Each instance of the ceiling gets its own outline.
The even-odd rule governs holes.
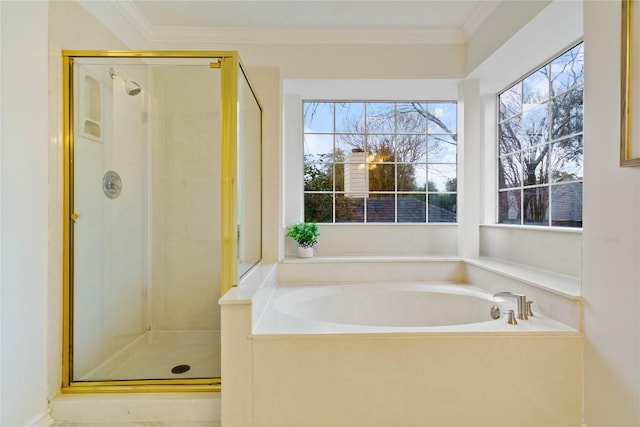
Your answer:
[[[162,0],[111,0],[122,13],[132,22],[152,41],[209,35],[223,35],[226,41],[263,41],[310,42],[309,36],[313,34],[317,42],[334,42],[340,38],[348,41],[393,42],[401,39],[405,42],[463,42],[499,4],[499,0],[270,0]]]

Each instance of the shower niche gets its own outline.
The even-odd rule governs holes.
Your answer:
[[[64,51],[65,198],[64,251],[65,305],[63,391],[77,391],[129,387],[140,389],[215,389],[220,387],[220,320],[218,299],[261,259],[261,107],[236,52],[92,52]]]

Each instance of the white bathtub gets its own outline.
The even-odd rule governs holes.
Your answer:
[[[471,284],[393,283],[299,285],[277,285],[252,330],[250,341],[245,334],[239,336],[239,346],[229,357],[237,361],[242,348],[246,348],[249,360],[240,378],[252,377],[243,396],[251,394],[251,421],[240,425],[313,427],[317,425],[378,427],[384,425],[408,427],[413,426],[566,426],[579,425],[581,403],[581,337],[578,331],[539,314],[510,326],[503,317],[492,321],[489,310],[495,303],[504,309],[515,309],[513,302],[493,298],[492,294]]]
[[[534,303],[534,318],[508,326],[504,317],[491,321],[489,310],[494,303],[505,309],[515,309],[513,301],[493,301],[492,293],[468,284],[398,282],[358,284],[347,283],[309,284],[276,284],[275,272],[257,290],[236,288],[228,293],[222,306],[224,394],[222,400],[223,425],[315,427],[319,425],[377,427],[390,424],[397,427],[426,426],[579,426],[581,413],[582,337],[579,331],[542,316]],[[406,268],[404,264],[392,268]]]
[[[294,285],[278,286],[273,293],[253,331],[255,335],[288,334],[404,333],[483,332],[487,333],[548,332],[576,332],[572,328],[538,314],[525,321],[519,321],[518,325],[506,324],[505,310],[515,310],[514,302],[500,298],[493,298],[492,294],[473,285],[453,284],[412,283],[397,283]],[[503,315],[494,321],[491,316],[491,307],[498,305]]]

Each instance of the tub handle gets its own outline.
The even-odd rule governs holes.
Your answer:
[[[495,305],[491,307],[490,312],[490,317],[494,320],[498,319],[501,317],[501,313],[500,309],[498,305]]]
[[[530,317],[534,316],[534,314],[531,307],[533,303],[533,301],[527,301],[527,316]]]
[[[506,312],[507,318],[507,323],[511,325],[517,325],[518,323],[516,319],[516,318],[514,310],[509,310]]]

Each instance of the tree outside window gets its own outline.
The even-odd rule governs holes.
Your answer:
[[[583,132],[583,88],[584,54],[582,42],[551,61],[498,95],[498,223],[551,226],[582,227]]]

